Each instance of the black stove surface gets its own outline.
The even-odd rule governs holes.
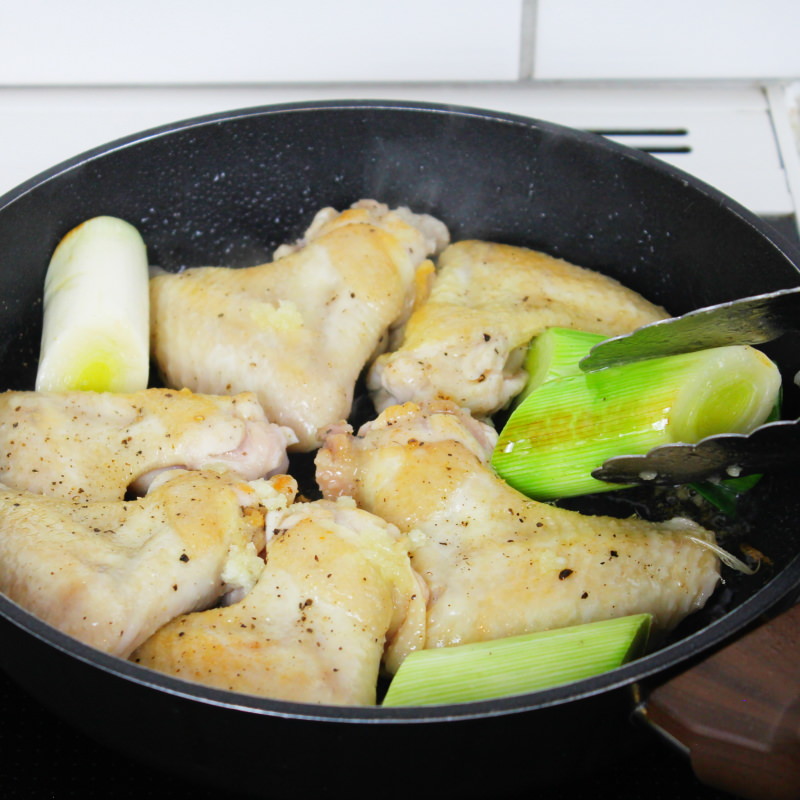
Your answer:
[[[166,797],[177,800],[239,800],[240,796],[179,779],[117,753],[88,738],[51,713],[0,673],[0,779],[0,796],[5,800],[65,800],[74,798],[82,800],[145,800]],[[588,780],[553,789],[542,787],[533,778],[530,787],[522,796],[539,800],[612,800],[731,800],[732,796],[704,786],[696,779],[685,757],[643,729],[641,747],[634,757],[624,759],[608,770],[593,775]]]

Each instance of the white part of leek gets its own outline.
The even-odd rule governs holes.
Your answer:
[[[60,241],[53,254],[45,277],[43,326],[36,389],[42,391],[92,390],[97,391],[131,392],[146,388],[149,376],[149,280],[146,247],[137,229],[123,220],[113,217],[101,216],[90,219],[73,229]]]
[[[444,704],[476,701],[536,691],[594,676],[615,668],[642,654],[645,648],[652,617],[645,613],[483,642],[415,651],[408,655],[393,678],[383,702],[384,706],[398,706]]]

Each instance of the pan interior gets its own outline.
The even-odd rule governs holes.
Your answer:
[[[46,267],[55,245],[68,230],[93,215],[108,214],[124,218],[139,229],[147,244],[151,263],[172,271],[198,265],[242,266],[267,261],[278,244],[298,238],[317,209],[329,205],[342,208],[365,196],[438,216],[449,226],[454,239],[479,238],[532,247],[608,274],[677,314],[714,303],[797,285],[798,274],[790,248],[762,222],[709,187],[652,159],[595,137],[541,122],[475,110],[422,105],[342,102],[246,110],[177,124],[118,142],[60,165],[0,200],[0,364],[4,389],[33,388],[41,327],[41,292]],[[773,588],[777,575],[800,572],[793,560],[800,549],[797,521],[800,501],[792,475],[768,475],[753,493],[735,535],[768,558],[756,576],[729,574],[714,601],[676,632],[676,645],[656,663],[676,662],[719,638],[709,623],[728,618],[728,628],[743,625],[786,590]],[[571,504],[586,513],[662,513],[649,497],[633,492],[584,498]],[[764,348],[780,364],[788,388],[800,366],[800,348],[794,334]],[[786,415],[800,415],[795,387],[786,393]],[[748,602],[758,594],[762,599],[754,612]],[[688,635],[693,646],[681,649],[681,640]]]

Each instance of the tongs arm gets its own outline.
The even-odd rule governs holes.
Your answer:
[[[800,420],[783,420],[764,424],[749,434],[722,434],[708,437],[695,444],[670,444],[659,446],[642,455],[625,455],[611,458],[591,473],[598,480],[623,484],[649,483],[655,485],[676,485],[707,480],[719,480],[794,467],[800,464]]]
[[[597,344],[579,363],[581,370],[589,372],[636,361],[734,344],[758,344],[774,340],[787,332],[800,330],[800,286],[697,309],[680,316],[657,321],[643,326],[628,334],[607,339]]]

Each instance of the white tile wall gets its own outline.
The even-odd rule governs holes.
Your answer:
[[[522,0],[337,0],[293,0],[284,3],[265,0],[137,0],[128,3],[111,0],[27,0],[0,4],[0,84],[205,84],[328,81],[465,80],[513,80],[518,77]]]
[[[800,76],[800,2],[796,0],[671,0],[664,2],[632,0],[537,0],[534,76],[538,79],[586,79],[780,78]]]
[[[671,0],[661,3],[644,0],[321,0],[138,0],[129,3],[106,0],[30,0],[0,3],[0,85],[132,85],[331,82],[539,80],[677,78],[783,78],[800,76],[800,2],[796,0]]]

